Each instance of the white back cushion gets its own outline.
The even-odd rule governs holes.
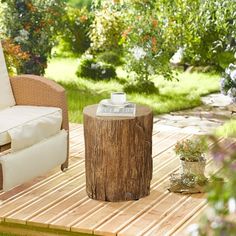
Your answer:
[[[6,65],[3,53],[2,45],[0,40],[0,109],[3,109],[15,105],[15,101],[11,87],[8,74]]]

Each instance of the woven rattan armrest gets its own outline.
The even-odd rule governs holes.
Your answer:
[[[34,75],[18,75],[20,76],[11,77],[10,80],[13,92],[17,105],[27,105],[38,106],[57,107],[62,109],[63,119],[62,125],[62,129],[68,130],[68,156],[69,158],[69,130],[68,113],[66,95],[65,89],[61,86],[55,82],[47,79],[43,77]],[[66,162],[62,166],[62,170],[66,169],[68,166],[68,157]]]

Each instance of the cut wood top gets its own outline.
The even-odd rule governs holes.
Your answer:
[[[98,119],[107,120],[122,120],[133,119],[137,117],[147,116],[148,115],[152,113],[152,110],[148,106],[140,105],[137,104],[136,107],[136,113],[135,117],[126,117],[114,116],[110,117],[106,116],[96,116],[96,112],[97,110],[98,104],[93,104],[95,105],[90,105],[85,107],[83,111],[83,114],[90,117]]]

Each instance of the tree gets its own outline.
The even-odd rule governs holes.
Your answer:
[[[91,50],[97,52],[101,52],[105,51],[116,50],[120,51],[123,48],[118,44],[121,39],[121,33],[124,28],[124,17],[122,9],[119,5],[115,3],[104,1],[101,5],[100,1],[94,1],[93,10],[94,8],[94,18],[93,22],[91,26],[90,34],[91,44]]]
[[[6,36],[10,38],[14,44],[20,45],[23,52],[27,53],[29,56],[28,60],[23,61],[17,68],[18,73],[36,74],[40,75],[44,74],[47,63],[47,59],[51,52],[51,50],[55,43],[55,37],[58,31],[62,26],[61,21],[65,6],[64,1],[58,0],[40,0],[42,1],[34,0],[1,0],[4,8],[3,12],[5,31]]]
[[[124,46],[126,50],[127,60],[127,70],[130,75],[134,75],[135,82],[134,87],[131,85],[126,88],[126,92],[133,89],[131,88],[140,87],[144,92],[147,87],[147,93],[156,91],[154,84],[150,80],[152,75],[161,75],[168,79],[172,79],[173,75],[169,65],[169,61],[176,48],[176,44],[172,41],[170,36],[166,30],[168,26],[168,22],[158,10],[156,1],[148,0],[143,1],[141,0],[129,1],[129,2],[126,8],[126,29],[122,34],[122,38],[121,42]]]
[[[236,51],[236,14],[235,16],[236,8],[236,1],[228,0],[175,0],[171,1],[167,0],[160,0],[157,4],[159,9],[158,11],[168,20],[169,24],[166,30],[169,31],[169,35],[178,42],[178,47],[184,48],[184,62],[189,64],[201,66],[211,65],[221,70],[227,67],[229,63],[235,61],[233,56]]]

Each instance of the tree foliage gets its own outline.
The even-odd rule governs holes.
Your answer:
[[[63,21],[65,26],[61,32],[60,30],[60,36],[62,39],[61,45],[62,47],[62,51],[66,51],[71,52],[75,55],[80,55],[86,51],[90,46],[90,42],[91,42],[88,34],[91,26],[92,20],[92,14],[85,8],[80,8],[82,9],[69,7],[67,9],[67,14],[63,17]]]
[[[3,11],[4,16],[5,32],[6,36],[10,38],[14,44],[20,45],[22,51],[27,53],[29,56],[28,60],[22,62],[17,68],[17,73],[23,73],[44,74],[45,69],[47,66],[47,59],[51,52],[51,50],[55,43],[55,37],[58,29],[62,27],[60,23],[64,12],[64,2],[60,0],[43,0],[39,1],[35,0],[1,0],[4,8]]]
[[[117,8],[116,4],[106,3],[103,4],[98,6],[99,5],[94,5],[94,20],[91,26],[90,37],[92,43],[91,44],[91,50],[97,52],[113,50],[120,50],[122,46],[118,45],[121,38],[121,33],[124,28],[124,18],[123,13],[119,7]]]
[[[89,10],[91,8],[92,4],[92,0],[69,0],[67,1],[70,6],[80,9],[85,7]]]
[[[29,59],[29,55],[25,52],[22,51],[20,46],[15,44],[9,39],[5,39],[1,41],[5,58],[7,67],[10,74],[14,74],[14,66],[17,67],[18,67],[21,65],[22,61],[26,61]]]
[[[132,71],[135,72],[134,76],[136,80],[140,81],[145,80],[149,80],[151,75],[160,74],[164,76],[165,78],[170,79],[172,78],[172,74],[169,65],[169,60],[171,56],[174,52],[176,47],[170,38],[171,37],[166,30],[168,26],[168,21],[160,14],[158,12],[156,1],[148,0],[145,1],[138,0],[134,1],[130,1],[127,5],[126,10],[127,19],[126,24],[126,28],[122,34],[122,43],[126,49],[127,57],[127,70],[131,73]]]
[[[236,51],[236,1],[226,0],[203,0],[175,0],[171,1],[165,0],[158,1],[159,11],[162,15],[166,17],[169,22],[169,26],[167,30],[178,43],[178,47],[184,48],[184,62],[193,65],[212,65],[221,70],[227,67],[230,62],[233,62],[234,58],[233,56]]]
[[[236,51],[236,2],[231,0],[219,1],[221,0],[215,1],[205,1],[201,3],[200,8],[196,15],[196,24],[198,31],[195,30],[196,39],[200,42],[195,45],[190,41],[188,41],[188,45],[186,53],[189,54],[189,59],[196,63],[203,64],[213,65],[219,68],[225,68],[233,59],[233,55]]]

